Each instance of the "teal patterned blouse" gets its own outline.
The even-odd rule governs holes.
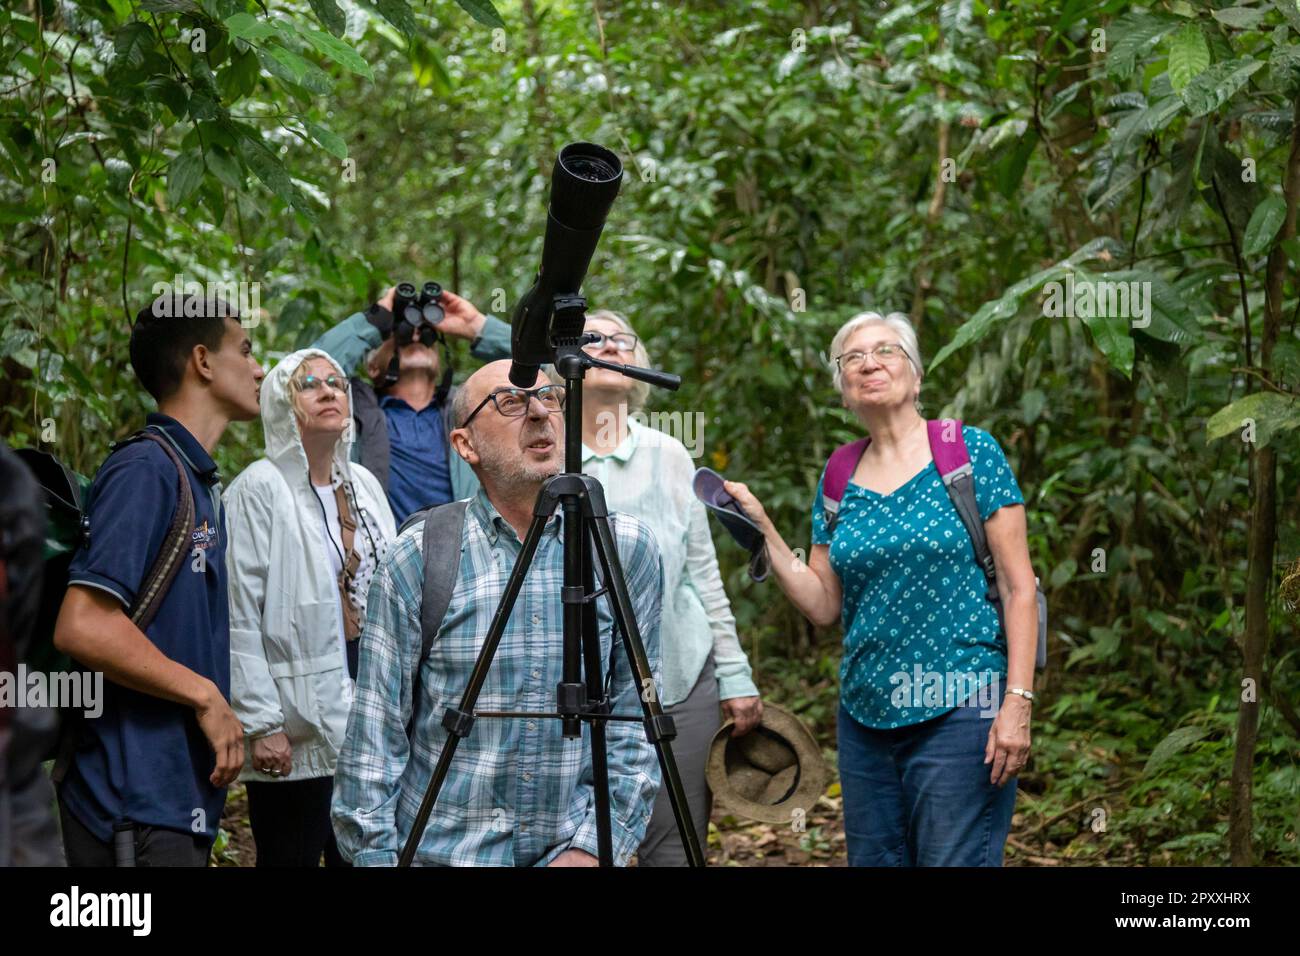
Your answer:
[[[827,532],[822,495],[823,472],[813,505],[813,544],[830,544],[829,562],[843,584],[844,651],[840,669],[842,702],[850,715],[866,727],[885,729],[913,725],[953,710],[974,689],[1004,685],[1007,664],[1006,643],[993,605],[985,598],[986,584],[968,535],[932,461],[906,483],[886,496],[849,482],[832,535]],[[990,434],[967,424],[962,431],[973,464],[977,505],[985,521],[1002,506],[1025,502],[1002,449]]]

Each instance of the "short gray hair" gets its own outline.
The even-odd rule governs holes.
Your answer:
[[[617,325],[627,333],[637,337],[637,343],[632,355],[632,359],[628,364],[647,368],[652,366],[643,341],[625,317],[611,310],[602,309],[587,313],[586,318],[609,321]],[[644,406],[652,387],[647,383],[634,379],[628,396],[627,403],[629,413],[641,410]],[[556,383],[563,384],[563,379],[553,365],[546,365],[545,372]]]
[[[835,388],[842,391],[842,374],[836,360],[843,352],[845,344],[856,331],[869,324],[883,324],[896,333],[918,379],[922,378],[924,373],[918,339],[909,317],[902,312],[892,312],[886,315],[870,311],[856,314],[846,321],[835,334],[830,347],[831,369]]]
[[[466,383],[456,389],[451,401],[451,416],[453,429],[462,427],[462,423],[469,414],[471,398]]]

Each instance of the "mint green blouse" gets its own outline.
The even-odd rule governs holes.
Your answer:
[[[734,618],[722,583],[705,508],[691,490],[695,466],[684,444],[671,436],[628,419],[629,436],[612,452],[603,456],[582,445],[583,471],[601,481],[609,510],[629,513],[648,524],[656,537],[663,560],[664,589],[660,635],[662,660],[661,704],[667,706],[681,702],[689,695],[712,651],[720,700],[758,695],[748,661],[737,636]]]

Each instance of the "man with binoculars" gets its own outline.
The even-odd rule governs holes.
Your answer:
[[[471,302],[429,281],[419,290],[409,282],[390,288],[365,312],[357,312],[323,334],[312,346],[328,352],[344,369],[351,370],[364,360],[367,379],[351,378],[356,433],[350,454],[377,477],[386,490],[398,526],[413,512],[429,506],[473,496],[479,485],[472,471],[450,448],[450,410],[456,389],[451,383],[451,367],[442,368],[435,342],[444,335],[471,340],[471,354],[485,362],[511,357],[511,325],[479,311]]]

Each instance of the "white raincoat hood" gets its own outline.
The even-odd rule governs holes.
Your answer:
[[[354,694],[349,675],[338,584],[323,523],[325,512],[310,479],[308,463],[290,398],[290,378],[303,362],[317,356],[328,360],[338,375],[345,374],[325,351],[304,348],[285,357],[263,379],[260,400],[266,454],[243,470],[225,490],[228,587],[230,607],[231,704],[249,739],[283,731],[294,750],[290,775],[273,778],[252,765],[252,746],[246,746],[241,780],[289,781],[333,775]],[[383,486],[365,467],[348,461],[349,441],[355,427],[350,418],[334,448],[331,479],[334,486],[349,483],[348,506],[358,522],[356,545],[374,553],[364,568],[374,569],[397,532]]]
[[[316,348],[305,348],[292,353],[280,361],[266,376],[261,389],[260,400],[266,455],[282,471],[292,488],[300,488],[308,479],[309,467],[290,393],[290,378],[302,363],[313,358],[326,359],[341,378],[347,381],[347,375],[328,353]],[[352,417],[352,391],[350,380],[347,388],[348,414],[343,435],[335,445],[331,479],[350,481],[349,447],[355,432],[355,424]]]

